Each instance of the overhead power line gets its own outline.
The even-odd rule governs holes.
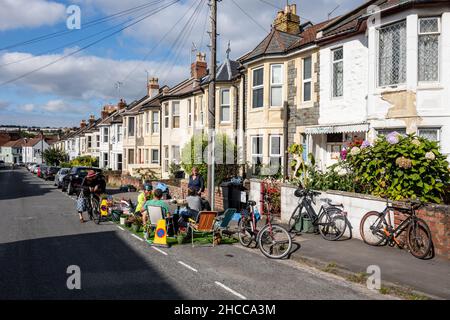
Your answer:
[[[51,33],[46,34],[20,42],[15,43],[4,47],[0,47],[0,51],[8,50],[16,47],[23,46],[43,41],[62,36],[68,34],[80,32],[84,30],[99,24],[125,16],[131,13],[136,12],[151,6],[164,2],[164,0],[157,0],[128,9],[97,19],[87,22],[83,24],[83,28],[79,30],[70,30],[64,29]]]
[[[107,35],[81,48],[63,56],[45,65],[12,79],[6,81],[0,84],[1,86],[12,83],[44,69],[61,61],[82,51],[99,43],[106,39],[111,37],[117,34],[126,29],[131,27],[155,14],[160,12],[169,7],[181,1],[179,0],[175,0],[162,7],[157,9],[153,12],[123,27],[118,30]]]
[[[94,38],[102,34],[115,29],[121,26],[131,22],[144,16],[153,11],[154,9],[144,12],[129,20],[125,21],[113,26],[95,33],[77,40],[69,42],[57,47],[39,52],[32,56],[6,63],[0,65],[0,68],[11,65],[39,58],[40,56],[77,44],[89,39]],[[164,2],[160,0],[159,2]]]
[[[237,6],[240,10],[242,12],[251,20],[259,27],[265,32],[267,32],[269,31],[258,22],[249,14],[240,6],[234,1],[236,0],[231,0],[235,6]]]

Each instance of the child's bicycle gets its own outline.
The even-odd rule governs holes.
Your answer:
[[[241,218],[238,223],[238,237],[241,244],[246,247],[249,247],[253,241],[254,241],[264,255],[269,258],[276,259],[281,259],[287,256],[291,252],[292,244],[292,239],[287,230],[281,226],[276,224],[272,224],[271,210],[267,210],[265,225],[260,229],[257,228],[257,222],[258,220],[255,213],[256,201],[247,201],[246,208],[241,213]],[[270,201],[269,196],[265,195],[265,204]]]

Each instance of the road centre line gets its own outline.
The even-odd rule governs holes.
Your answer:
[[[161,250],[158,248],[154,246],[152,246],[153,249],[167,256],[168,254],[162,250]]]
[[[247,300],[247,298],[234,290],[226,286],[220,282],[216,281],[215,280],[215,284],[221,287],[227,291],[240,298],[240,299]]]
[[[178,263],[191,270],[191,271],[198,272],[198,270],[181,261],[178,261]]]

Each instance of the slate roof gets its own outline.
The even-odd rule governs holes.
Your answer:
[[[219,67],[216,76],[216,81],[221,82],[231,81],[240,75],[239,67],[240,69],[241,65],[239,62],[231,60],[228,57]]]
[[[370,0],[346,14],[335,19],[322,28],[322,38],[318,39],[319,42],[327,41],[335,37],[350,36],[365,31],[367,24],[367,8],[371,5],[376,5],[382,10],[386,10],[390,8],[394,11],[397,10],[403,10],[408,7],[415,6],[438,5],[445,3],[449,4],[450,0]]]

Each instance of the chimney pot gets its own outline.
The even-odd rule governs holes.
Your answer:
[[[155,97],[159,92],[160,87],[159,84],[159,79],[154,77],[152,77],[149,81],[147,86],[148,90],[148,96],[151,98]]]
[[[199,80],[205,76],[207,75],[207,69],[206,54],[198,52],[196,56],[196,60],[195,62],[191,64],[191,77],[195,79]]]

